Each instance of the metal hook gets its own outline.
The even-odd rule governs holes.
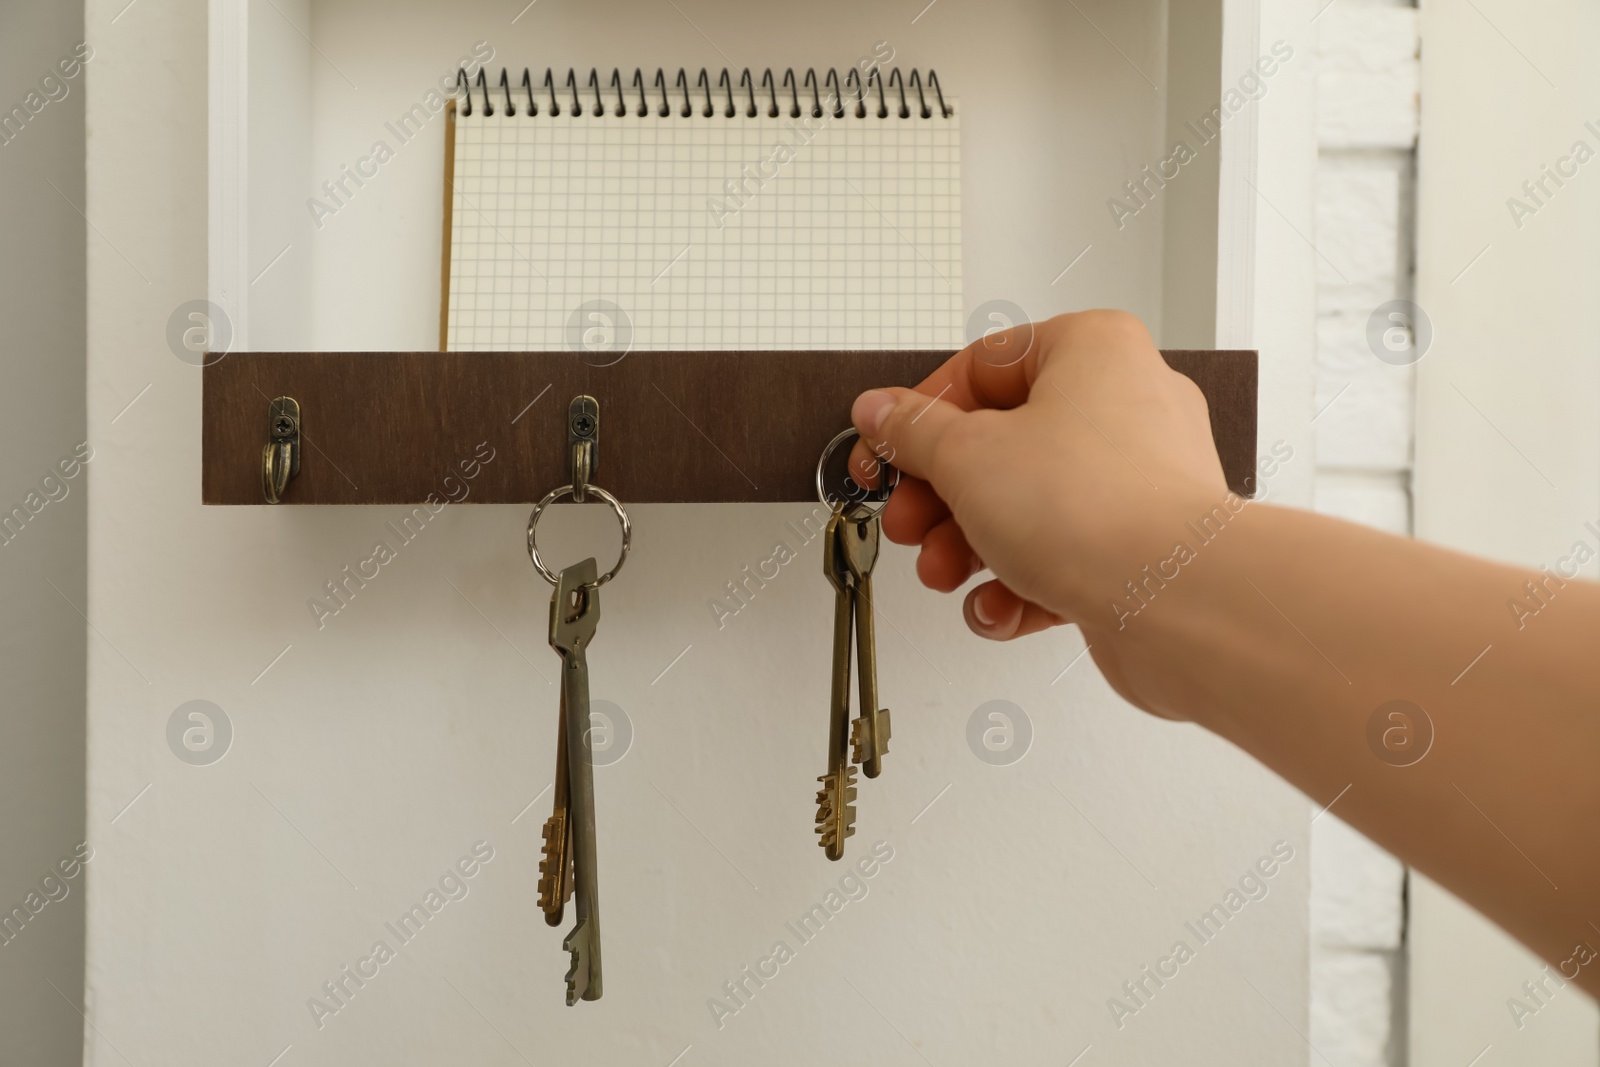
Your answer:
[[[280,396],[270,402],[268,414],[268,443],[264,446],[262,456],[262,482],[265,499],[270,504],[280,503],[288,484],[299,472],[301,451],[301,412],[297,401],[292,397]]]
[[[585,503],[587,489],[591,484],[598,469],[599,451],[599,407],[596,399],[588,395],[579,395],[570,401],[568,417],[568,440],[570,463],[570,480],[574,502]]]

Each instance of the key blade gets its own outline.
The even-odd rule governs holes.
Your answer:
[[[878,557],[881,538],[881,526],[878,514],[865,506],[857,504],[846,512],[840,534],[841,546],[856,594],[855,603],[856,657],[860,691],[859,704],[860,717],[853,722],[851,734],[854,761],[861,764],[866,777],[876,779],[882,772],[882,761],[888,750],[889,731],[888,712],[878,706],[877,674],[872,573]]]
[[[539,904],[548,925],[557,926],[561,924],[566,900],[570,898],[573,889],[570,805],[570,785],[568,771],[567,730],[565,708],[567,689],[566,671],[562,670],[561,683],[562,709],[558,717],[557,758],[553,784],[552,813],[542,827],[543,844],[538,886]]]
[[[597,576],[596,560],[591,557],[562,570],[551,601],[550,622],[550,645],[560,651],[570,653],[586,647],[594,635],[600,616],[598,589],[594,586]]]
[[[844,840],[855,833],[856,801],[855,768],[847,765],[840,770],[819,777],[818,781],[824,783],[817,795],[818,806],[816,832],[819,836],[819,845],[824,848],[829,860],[841,859],[844,852]]]
[[[577,924],[564,940],[563,946],[571,955],[571,965],[566,976],[567,989],[566,1006],[574,1006],[579,999],[596,1000],[600,998],[601,992],[598,983],[591,983],[591,960],[595,950],[592,941],[592,928],[585,918],[580,918]]]
[[[544,913],[548,926],[558,926],[562,921],[565,903],[572,895],[572,869],[569,842],[569,829],[565,815],[556,814],[547,819],[543,829],[544,844],[542,857],[539,865],[540,877],[538,884],[539,906]]]
[[[868,778],[876,778],[881,770],[880,760],[889,752],[889,742],[891,735],[890,710],[878,709],[875,719],[864,714],[854,720],[852,724],[852,761],[860,765]]]

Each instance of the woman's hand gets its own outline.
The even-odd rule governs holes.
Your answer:
[[[969,592],[964,611],[968,625],[981,636],[1002,641],[1070,621],[1092,631],[1118,623],[1114,605],[1146,564],[1169,557],[1184,524],[1222,502],[1228,491],[1210,431],[1206,402],[1193,382],[1169,368],[1141,322],[1131,314],[1091,310],[996,332],[965,348],[917,387],[869,391],[856,399],[851,416],[863,438],[852,455],[851,470],[875,474],[874,456],[892,464],[904,475],[883,513],[883,533],[896,543],[921,545],[917,574],[929,588],[949,593],[986,567],[996,576]]]
[[[1594,753],[1600,750],[1600,673],[1593,653],[1600,626],[1600,586],[1549,572],[1486,562],[1304,511],[1241,503],[1227,492],[1199,389],[1167,367],[1141,323],[1126,314],[1091,311],[997,333],[959,353],[917,388],[867,392],[854,405],[853,420],[873,451],[908,475],[883,512],[883,531],[895,542],[921,545],[918,575],[932,589],[954,590],[986,565],[996,576],[967,596],[966,621],[978,635],[1004,640],[1064,622],[1078,623],[1106,680],[1132,703],[1164,717],[1190,719],[1230,740],[1404,860],[1476,906],[1555,965],[1569,967],[1577,945],[1591,945],[1600,897],[1600,854],[1587,845],[1600,808]],[[1391,752],[1380,733],[1397,703],[1419,731],[1417,755]],[[1588,967],[1572,980],[1600,995],[1600,968]],[[1524,596],[1540,601],[1536,626],[1517,613]],[[851,470],[874,472],[872,453],[859,445]]]

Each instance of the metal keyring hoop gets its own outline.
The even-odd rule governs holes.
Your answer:
[[[852,437],[858,437],[859,433],[853,426],[837,434],[824,449],[817,464],[815,477],[818,499],[825,506],[832,508],[836,503],[828,497],[825,486],[825,468],[828,460],[841,444]],[[900,472],[887,462],[880,460],[881,470],[894,474],[894,482],[880,486],[881,497],[875,499],[882,501],[876,511],[881,511],[890,493],[900,482]],[[863,497],[858,503],[867,502],[872,497]],[[883,480],[888,479],[885,473]]]
[[[536,544],[536,526],[541,514],[548,506],[561,497],[572,494],[574,487],[569,484],[553,489],[534,505],[529,517],[527,532],[527,543],[530,560],[543,578],[552,585],[559,584],[559,575],[548,567],[539,556]],[[625,508],[613,495],[590,483],[586,488],[586,492],[594,495],[610,505],[617,517],[621,528],[621,551],[616,564],[593,583],[593,588],[597,588],[614,578],[621,570],[628,556],[631,538],[631,524]]]

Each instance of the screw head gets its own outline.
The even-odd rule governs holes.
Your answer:
[[[279,436],[290,436],[294,430],[294,421],[289,417],[285,415],[278,415],[273,423],[274,433]]]
[[[596,428],[596,420],[591,416],[585,413],[574,417],[572,424],[573,431],[580,436],[591,436]]]

